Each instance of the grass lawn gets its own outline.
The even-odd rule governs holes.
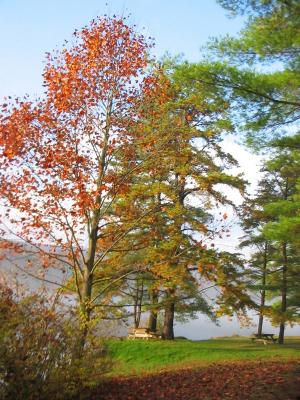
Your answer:
[[[231,338],[225,338],[196,341],[183,340],[167,341],[119,340],[109,340],[108,345],[114,364],[112,375],[131,375],[136,374],[140,375],[164,370],[195,366],[204,366],[214,363],[226,363],[236,361],[264,361],[289,360],[300,361],[300,337],[293,337],[287,338],[284,345],[273,344],[271,343],[265,346],[262,342],[252,343],[249,338],[235,337]]]

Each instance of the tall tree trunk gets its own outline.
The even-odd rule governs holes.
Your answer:
[[[83,275],[83,284],[81,293],[80,310],[81,323],[82,325],[81,329],[81,333],[78,346],[78,357],[81,357],[85,344],[88,333],[91,314],[92,284],[93,286],[93,269],[95,257],[96,250],[97,234],[97,229],[92,230],[89,240],[89,246],[88,250],[86,268]]]
[[[157,323],[158,311],[156,307],[156,306],[158,303],[158,292],[155,290],[150,290],[150,301],[152,305],[152,307],[149,312],[148,327],[152,332],[156,332],[157,328]]]
[[[166,301],[165,311],[164,316],[164,322],[162,334],[163,339],[170,340],[174,340],[174,321],[175,305],[174,294],[175,290],[173,289],[169,289],[167,293],[168,293],[168,297]]]
[[[74,349],[74,353],[73,355],[74,359],[82,358],[85,345],[89,329],[89,325],[91,316],[91,309],[90,302],[91,304],[92,286],[92,276],[90,272],[86,270],[83,277],[83,283],[81,293],[81,297],[79,306],[80,320],[80,330],[76,348]]]
[[[89,329],[89,325],[92,308],[91,299],[92,301],[93,272],[96,254],[98,231],[98,227],[100,215],[100,208],[102,199],[100,191],[96,196],[96,203],[100,207],[93,211],[91,221],[88,222],[87,226],[89,234],[88,239],[88,247],[83,277],[82,291],[79,287],[77,287],[80,297],[80,309],[83,325],[79,346],[78,353],[80,357],[82,355]],[[110,122],[112,107],[112,96],[108,103],[106,113],[106,123],[103,146],[99,160],[99,175],[97,181],[97,188],[101,187],[105,171],[106,160],[110,128]]]
[[[140,324],[142,309],[143,298],[144,292],[144,286],[142,281],[141,283],[138,279],[137,281],[136,291],[135,295],[134,304],[134,320],[135,328],[138,328]]]
[[[174,340],[174,325],[175,303],[175,289],[167,289],[167,296],[165,308],[164,318],[164,322],[162,334],[163,339]],[[185,177],[180,175],[179,173],[175,173],[175,188],[177,196],[176,202],[180,207],[184,207],[185,192],[184,187],[185,189]],[[178,234],[182,235],[182,223],[181,217],[177,217],[174,221],[174,223],[177,228]],[[178,247],[178,242],[177,244],[172,252],[172,256],[176,256],[177,251]],[[176,263],[172,265],[176,268]]]
[[[269,244],[265,243],[264,252],[263,268],[262,275],[262,287],[263,287],[261,291],[260,311],[259,319],[257,335],[261,336],[262,332],[264,316],[263,315],[263,309],[265,305],[265,296],[266,292],[265,287],[266,283],[267,265],[267,259],[268,245]]]
[[[287,262],[288,264],[287,255],[287,245],[285,241],[282,246],[283,265],[282,270],[282,275],[281,296],[281,306],[282,320],[280,324],[279,333],[278,343],[280,344],[284,344],[285,321],[285,315],[287,308]]]
[[[138,328],[139,324],[138,317],[138,304],[137,304],[138,302],[137,297],[135,297],[134,302],[134,308],[133,312],[134,316],[134,327],[137,328]]]

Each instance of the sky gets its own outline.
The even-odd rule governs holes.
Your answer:
[[[136,25],[139,31],[144,31],[146,35],[154,37],[156,44],[153,52],[158,58],[168,52],[172,55],[183,54],[185,59],[192,61],[200,61],[200,48],[204,46],[208,38],[228,34],[234,35],[243,27],[243,18],[229,19],[223,9],[213,0],[89,0],[0,0],[0,52],[1,56],[0,69],[0,102],[7,96],[21,96],[28,94],[33,98],[43,93],[42,80],[42,74],[45,58],[45,53],[61,47],[65,39],[69,41],[75,29],[79,29],[97,16],[108,14],[126,15],[131,14],[130,22]],[[249,334],[254,328],[241,329],[235,320],[231,322],[226,319],[222,319],[221,326],[217,327],[205,317],[200,318],[185,325],[177,325],[174,333],[194,339],[203,339],[213,336],[221,336],[233,334]],[[233,154],[239,162],[246,178],[254,187],[257,180],[260,158],[252,155],[242,148],[230,137],[225,140],[225,148]],[[240,231],[235,228],[229,243],[222,243],[226,251],[235,244]],[[287,333],[300,334],[297,329]],[[275,329],[268,326],[270,332]]]
[[[0,99],[7,95],[40,94],[42,90],[42,82],[41,78],[46,52],[62,46],[64,39],[69,40],[75,29],[80,29],[95,17],[106,13],[110,15],[131,14],[130,21],[136,25],[139,31],[144,27],[147,35],[153,36],[156,40],[155,54],[160,57],[167,51],[174,55],[182,52],[189,61],[199,61],[200,53],[199,48],[204,45],[209,37],[230,33],[235,34],[242,27],[242,19],[228,19],[223,9],[213,0],[111,0],[107,2],[102,0],[0,0],[0,52],[1,56],[0,71]]]

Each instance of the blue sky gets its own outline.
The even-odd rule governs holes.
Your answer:
[[[209,37],[238,32],[242,25],[242,19],[230,19],[225,15],[225,11],[213,0],[109,0],[0,0],[0,52],[1,56],[0,71],[0,99],[7,95],[37,95],[42,92],[42,80],[41,76],[46,52],[56,48],[60,48],[64,40],[70,38],[74,30],[82,27],[95,17],[107,13],[111,15],[132,13],[131,20],[140,30],[144,27],[147,34],[154,37],[156,41],[155,54],[160,57],[167,51],[174,55],[182,52],[189,61],[197,61],[200,56],[199,50],[206,42]]]

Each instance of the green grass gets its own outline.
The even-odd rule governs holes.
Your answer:
[[[249,338],[235,337],[231,338],[224,338],[199,341],[180,340],[170,341],[117,340],[112,340],[108,341],[108,347],[114,362],[113,375],[127,375],[134,374],[149,373],[164,369],[176,368],[193,365],[206,365],[210,363],[217,362],[261,360],[291,360],[300,359],[300,338],[286,338],[286,344],[282,346],[270,343],[266,346],[261,343],[252,344]]]

